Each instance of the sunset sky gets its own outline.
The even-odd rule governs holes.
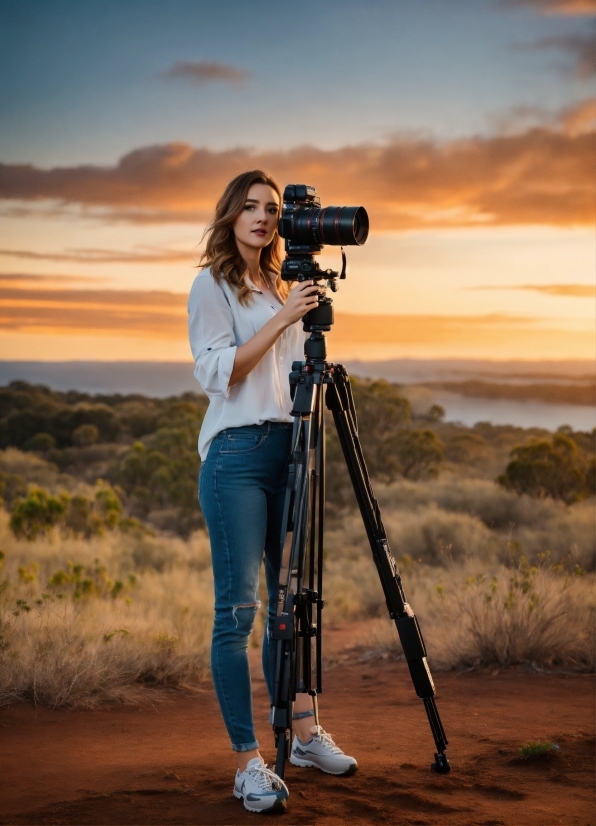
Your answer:
[[[595,0],[305,0],[301,2],[169,0],[1,0],[0,23],[0,358],[14,360],[188,360],[185,300],[196,271],[202,231],[226,182],[240,171],[261,166],[281,183],[304,182],[316,186],[325,204],[363,204],[371,217],[371,234],[365,247],[348,249],[349,273],[335,299],[337,324],[330,336],[330,351],[336,358],[454,357],[508,359],[592,358],[595,346],[594,170],[596,125]],[[321,265],[338,266],[339,250],[327,246]]]

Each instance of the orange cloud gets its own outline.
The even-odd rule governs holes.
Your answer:
[[[561,111],[560,121],[567,134],[574,136],[583,132],[592,132],[593,134],[596,129],[596,98],[588,98],[577,105]]]
[[[124,156],[115,167],[84,166],[43,170],[30,165],[0,165],[0,198],[31,202],[52,201],[111,211],[115,220],[151,221],[178,220],[198,222],[209,216],[225,184],[233,175],[250,168],[267,168],[280,182],[303,181],[316,185],[325,203],[364,203],[371,216],[371,227],[376,231],[445,227],[543,224],[563,226],[590,225],[594,222],[593,160],[594,130],[586,131],[587,103],[583,102],[561,114],[555,124],[538,126],[517,134],[477,137],[442,143],[420,138],[396,137],[384,145],[358,145],[327,151],[306,145],[283,152],[252,153],[242,148],[218,152],[178,143],[137,149]]]
[[[52,253],[34,252],[26,250],[0,249],[0,256],[37,260],[64,262],[95,263],[169,263],[183,261],[189,261],[189,253],[176,251],[147,248],[144,252],[139,250],[127,251],[118,251],[106,249],[84,248],[68,250],[64,253]]]
[[[339,312],[329,339],[331,356],[369,358],[384,353],[438,351],[468,353],[475,356],[480,352],[488,353],[509,352],[517,347],[517,353],[547,354],[566,353],[586,357],[594,350],[594,335],[590,332],[552,328],[542,319],[502,314],[474,315],[353,315]],[[138,338],[185,343],[187,336],[186,295],[164,291],[147,291],[84,289],[34,289],[0,287],[0,330],[6,334],[17,333],[57,336],[98,335],[107,337]]]
[[[55,283],[57,284],[66,283],[96,282],[103,279],[95,277],[78,275],[62,275],[40,274],[16,273],[0,273],[0,285],[7,285],[11,286],[18,285],[33,285]]]
[[[545,15],[567,15],[571,16],[582,15],[594,15],[596,12],[596,3],[592,0],[500,0],[500,5],[504,7],[516,8],[517,7],[530,7]]]
[[[33,333],[43,332],[52,335],[74,334],[83,332],[107,335],[146,336],[153,338],[183,339],[186,335],[186,295],[163,291],[142,291],[99,289],[29,289],[18,287],[0,287],[0,330]]]
[[[555,296],[585,298],[596,298],[596,285],[576,284],[529,284],[527,285],[502,285],[473,287],[470,289],[479,290],[516,290],[533,291]]]

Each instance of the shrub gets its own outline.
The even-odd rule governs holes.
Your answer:
[[[58,545],[41,537],[33,543],[19,541],[6,531],[6,516],[0,519],[0,541],[6,550],[4,583],[0,591],[0,705],[20,701],[32,701],[53,707],[92,706],[106,702],[135,700],[148,689],[194,691],[208,672],[209,640],[213,609],[212,584],[208,566],[208,544],[204,535],[192,537],[186,544],[177,538],[159,540],[169,546],[175,563],[160,573],[134,570],[132,552],[139,541],[132,535],[111,534],[86,540],[67,537]],[[145,537],[142,541],[147,548],[153,540]]]
[[[551,440],[538,440],[515,448],[512,452],[513,459],[508,465],[504,473],[497,479],[500,484],[519,493],[526,493],[532,496],[541,497],[549,496],[569,503],[588,496],[592,493],[586,460],[573,439],[562,433],[556,433]]]
[[[11,515],[10,526],[15,536],[32,541],[40,535],[47,534],[54,526],[60,526],[65,533],[88,538],[94,535],[100,535],[106,530],[113,530],[118,524],[122,514],[122,507],[116,492],[104,483],[100,483],[93,499],[81,494],[70,495],[64,492],[57,496],[53,496],[40,487],[32,487],[26,496],[15,504]]]
[[[420,603],[411,602],[419,616],[432,667],[443,669],[494,666],[503,667],[523,664],[538,668],[562,668],[593,673],[595,662],[594,617],[595,609],[593,581],[587,581],[580,570],[573,577],[547,568],[532,567],[523,559],[517,569],[500,568],[493,574],[470,574],[454,568],[441,578],[432,597]],[[379,653],[384,651],[396,656],[403,656],[394,624],[381,620],[369,637],[368,644]]]
[[[29,492],[26,498],[17,502],[11,514],[10,526],[16,537],[23,538],[31,541],[41,534],[47,534],[53,527],[61,522],[67,511],[69,500],[66,494],[59,497],[49,495],[45,489],[34,487]]]
[[[551,758],[560,754],[560,747],[556,744],[549,741],[529,741],[519,748],[519,753],[522,759],[527,761],[536,760],[542,760],[546,758]]]
[[[56,442],[54,438],[50,433],[38,432],[25,443],[23,447],[26,450],[43,453],[48,452],[56,447]]]
[[[426,565],[447,566],[454,561],[461,561],[471,557],[487,562],[494,561],[507,541],[496,536],[477,518],[466,514],[450,513],[432,505],[416,509],[384,512],[383,519],[394,555],[405,557]],[[348,557],[370,556],[369,544],[359,514],[350,514],[342,518],[341,525],[327,532],[326,543],[329,560],[344,560]]]

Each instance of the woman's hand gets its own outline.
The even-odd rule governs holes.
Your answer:
[[[317,296],[318,288],[313,281],[309,280],[300,283],[291,290],[282,309],[278,312],[278,317],[283,320],[286,326],[293,324],[305,315],[308,311],[313,309],[318,305]]]
[[[318,287],[310,280],[299,284],[291,290],[285,303],[281,310],[272,318],[248,341],[237,348],[233,369],[229,382],[230,387],[243,379],[250,373],[287,327],[296,322],[310,310],[318,306],[317,295]]]

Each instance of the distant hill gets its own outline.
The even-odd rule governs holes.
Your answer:
[[[5,385],[14,380],[23,380],[35,384],[42,384],[59,391],[75,390],[92,393],[140,393],[159,399],[189,391],[202,392],[193,374],[193,362],[110,362],[88,361],[51,362],[29,361],[0,361],[0,385]],[[489,379],[515,383],[533,382],[537,379],[574,382],[594,379],[594,364],[589,361],[571,360],[549,361],[503,361],[448,359],[396,359],[387,361],[366,362],[362,361],[347,361],[346,365],[351,373],[363,377],[385,378],[390,381],[406,384]]]
[[[0,385],[5,385],[14,380],[23,380],[33,384],[40,384],[61,392],[72,390],[90,393],[121,394],[138,393],[157,398],[165,398],[189,391],[201,393],[201,389],[193,374],[194,366],[192,362],[109,362],[87,361],[55,362],[23,361],[0,361]]]

